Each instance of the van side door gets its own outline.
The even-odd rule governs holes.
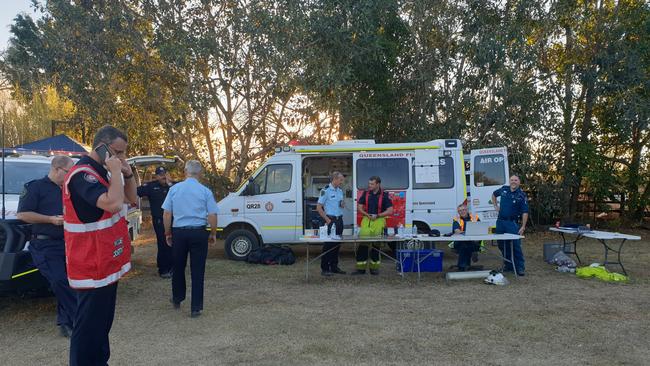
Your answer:
[[[298,217],[298,188],[300,184],[300,177],[296,174],[294,161],[288,161],[274,160],[262,168],[252,179],[248,187],[251,191],[245,196],[244,205],[245,216],[260,228],[264,243],[287,243],[297,241],[297,231],[302,232],[302,226],[298,227],[296,222]]]
[[[378,176],[382,179],[381,188],[388,193],[393,205],[393,215],[387,219],[387,227],[396,229],[401,225],[405,227],[412,222],[411,213],[409,209],[412,205],[412,195],[408,194],[411,185],[410,178],[410,159],[413,157],[411,152],[362,152],[353,154],[354,185],[353,190],[355,199],[354,202],[354,208],[355,226],[360,226],[362,218],[357,209],[357,202],[367,188],[370,176]]]
[[[468,189],[470,192],[470,209],[472,213],[478,214],[481,220],[495,224],[498,214],[491,199],[493,192],[500,187],[508,184],[509,173],[508,160],[508,156],[506,147],[500,147],[496,148],[489,148],[476,150],[472,150],[470,156],[470,185]]]
[[[456,208],[464,199],[464,190],[461,159],[458,149],[441,149],[439,150],[426,150],[416,151],[412,169],[413,181],[413,204],[414,220],[426,223],[432,230],[437,230],[442,234],[451,232],[452,220],[456,213]]]

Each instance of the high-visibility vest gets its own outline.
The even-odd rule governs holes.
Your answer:
[[[465,231],[465,219],[459,216],[455,216],[453,221],[457,221],[459,223],[461,232],[462,231]],[[478,214],[477,214],[474,216],[473,217],[470,213],[469,217],[472,223],[473,222],[478,222],[479,220]]]
[[[384,193],[382,189],[380,187],[378,198],[378,206],[377,210],[378,210],[377,214],[378,216],[381,212],[382,214],[383,193]],[[366,190],[365,193],[365,210],[369,215],[369,206],[370,190]]]
[[[70,191],[68,186],[72,177],[77,174],[86,174],[108,188],[110,184],[89,165],[75,165],[66,175],[63,187],[64,231],[67,275],[70,286],[76,289],[88,289],[104,287],[117,281],[131,269],[130,256],[130,240],[126,218],[127,214],[127,205],[124,205],[121,211],[114,214],[105,210],[97,222],[85,223],[80,220],[72,202]]]

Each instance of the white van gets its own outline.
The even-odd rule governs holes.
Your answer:
[[[374,140],[352,140],[340,141],[332,145],[312,146],[285,146],[279,149],[237,190],[219,202],[219,229],[225,241],[225,251],[231,259],[245,260],[250,250],[262,244],[287,243],[298,243],[305,230],[318,227],[319,221],[316,206],[320,190],[329,184],[329,175],[334,171],[339,171],[347,177],[342,189],[345,193],[344,225],[350,229],[360,223],[356,202],[361,193],[366,189],[369,177],[376,175],[382,179],[382,188],[388,192],[393,202],[394,214],[388,220],[388,227],[416,227],[419,232],[427,233],[433,230],[443,233],[451,231],[452,218],[456,215],[456,207],[467,200],[473,212],[478,213],[483,221],[495,222],[497,217],[491,202],[492,191],[507,183],[508,173],[507,150],[503,148],[476,150],[470,153],[469,160],[465,160],[460,140],[450,139],[418,143],[376,144]]]
[[[28,249],[30,233],[30,226],[16,219],[18,203],[25,184],[30,181],[44,177],[48,174],[53,156],[47,155],[10,153],[4,160],[4,175],[0,166],[0,190],[5,194],[3,204],[5,211],[5,219],[0,221],[0,294],[18,292],[36,291],[49,286],[47,282],[42,278],[33,264]],[[139,204],[129,206],[127,218],[129,234],[132,240],[136,239],[140,233],[142,221],[142,214]],[[127,160],[134,168],[153,164],[176,163],[176,157],[148,156],[132,157]],[[134,170],[136,184],[140,185],[140,180],[137,170]],[[73,157],[74,162],[78,159]]]

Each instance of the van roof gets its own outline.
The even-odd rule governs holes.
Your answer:
[[[52,156],[32,155],[26,154],[28,155],[24,155],[20,154],[22,155],[17,155],[9,156],[5,157],[5,161],[14,161],[29,162],[46,163],[50,163],[51,159],[53,158]]]
[[[398,143],[392,143],[378,144],[373,140],[344,140],[338,141],[331,145],[301,145],[289,147],[282,149],[276,149],[276,151],[281,150],[285,152],[306,153],[337,152],[355,152],[378,151],[391,151],[412,150],[435,149],[463,149],[460,140],[454,139],[439,139],[426,142]]]

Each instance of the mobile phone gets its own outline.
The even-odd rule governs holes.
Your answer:
[[[107,153],[109,157],[112,156],[112,155],[106,144],[101,144],[95,148],[95,150],[99,156],[101,162],[104,163],[106,158]]]

